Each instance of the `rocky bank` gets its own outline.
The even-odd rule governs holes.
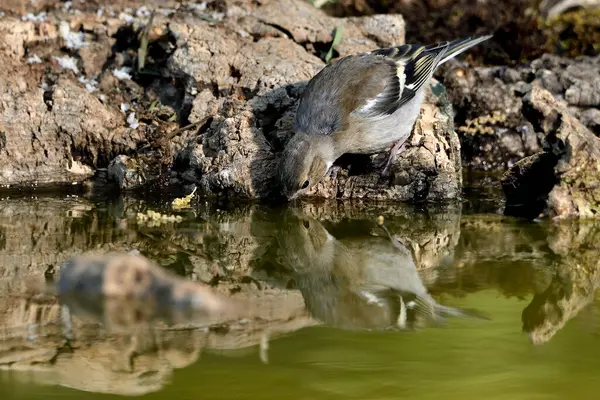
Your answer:
[[[405,23],[401,15],[335,18],[300,0],[247,2],[230,0],[217,2],[189,3],[162,2],[149,23],[152,4],[143,7],[128,3],[112,5],[107,2],[94,6],[48,2],[24,17],[10,12],[0,19],[2,71],[0,82],[1,144],[0,157],[0,185],[9,186],[50,184],[105,179],[124,189],[156,187],[199,188],[198,194],[248,198],[264,198],[279,194],[274,176],[278,155],[291,135],[296,102],[305,84],[323,65],[337,28],[343,27],[343,40],[334,48],[334,58],[379,47],[404,43]],[[407,152],[398,160],[391,178],[382,179],[367,156],[341,160],[339,173],[315,188],[314,195],[324,197],[411,200],[417,199],[436,200],[457,198],[461,185],[460,145],[452,123],[452,109],[441,86],[430,93]]]

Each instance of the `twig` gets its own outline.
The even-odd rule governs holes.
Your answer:
[[[405,250],[402,246],[398,241],[398,240],[393,237],[388,230],[384,225],[384,217],[380,215],[377,219],[378,226],[384,230],[390,240],[395,247],[402,252],[405,252]]]
[[[201,125],[205,123],[208,119],[212,117],[212,115],[209,115],[200,120],[183,127],[177,129],[167,134],[164,139],[168,141],[170,140],[179,134],[185,131]],[[139,151],[145,150],[145,149],[149,148],[152,144],[153,143],[149,143],[138,150]]]

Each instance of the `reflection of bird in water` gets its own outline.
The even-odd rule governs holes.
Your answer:
[[[291,269],[296,285],[303,295],[307,307],[313,316],[330,325],[345,329],[402,329],[415,325],[421,320],[440,322],[443,316],[475,316],[467,311],[438,304],[427,291],[419,275],[411,252],[405,247],[385,236],[363,236],[339,240],[333,237],[320,222],[306,216],[290,213],[284,218],[283,227],[278,236],[280,247],[280,261],[284,267]]]

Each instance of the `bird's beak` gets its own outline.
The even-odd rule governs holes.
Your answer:
[[[298,197],[299,193],[298,191],[292,192],[285,190],[282,192],[288,201],[292,201],[296,199]]]
[[[299,192],[296,192],[292,194],[288,196],[287,195],[288,202],[295,202],[297,199],[299,194],[297,193]]]

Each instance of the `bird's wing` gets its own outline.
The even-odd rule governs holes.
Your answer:
[[[492,36],[481,36],[483,37],[468,38],[452,41],[442,42],[427,46],[408,44],[375,50],[360,56],[365,58],[382,59],[388,64],[389,68],[384,89],[375,96],[367,100],[362,106],[357,108],[355,112],[366,117],[377,117],[391,114],[415,97],[416,93],[428,82],[436,68],[441,64],[477,44],[490,38]]]
[[[377,50],[359,55],[345,57],[326,66],[308,82],[301,97],[296,114],[295,130],[311,135],[328,135],[347,128],[350,114],[354,113],[368,118],[389,115],[413,98],[428,80],[437,66],[461,52],[490,37],[486,36],[440,43],[428,46],[413,45],[409,44]]]

